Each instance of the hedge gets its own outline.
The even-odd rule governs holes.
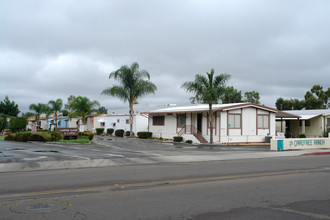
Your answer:
[[[186,140],[185,143],[192,144],[194,142],[191,140]]]
[[[96,128],[96,131],[97,135],[100,135],[104,132],[104,128]]]
[[[78,135],[78,137],[84,136],[88,137],[89,140],[92,140],[94,136],[94,134],[90,132],[79,132]]]
[[[51,134],[50,134],[47,132],[39,132],[35,134],[31,134],[31,135],[28,140],[31,141],[42,141],[47,142],[52,141],[52,137]]]
[[[130,136],[130,131],[126,131],[125,134],[125,136]],[[133,134],[134,137],[134,132],[132,132]]]
[[[115,136],[119,137],[123,137],[124,133],[124,130],[122,129],[117,129],[115,132]]]
[[[21,132],[16,134],[15,141],[22,142],[27,142],[30,136],[31,136],[31,132],[27,131],[28,132]]]
[[[26,127],[27,123],[27,119],[24,117],[13,117],[15,118],[11,118],[9,124],[9,128],[13,131],[15,132],[16,131],[24,130]]]
[[[51,131],[50,133],[52,141],[58,141],[64,139],[64,136],[58,131]]]
[[[16,134],[14,133],[11,133],[7,134],[7,136],[5,136],[4,140],[7,141],[15,141],[16,137]]]
[[[142,139],[147,139],[152,137],[152,132],[144,131],[140,132],[139,133],[138,131],[137,136]]]
[[[183,141],[183,137],[179,136],[174,136],[173,139],[174,142],[182,142]]]
[[[107,130],[107,134],[112,135],[114,131],[114,129],[112,128],[108,128]]]

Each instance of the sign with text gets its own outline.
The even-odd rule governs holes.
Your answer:
[[[285,139],[277,140],[275,139],[271,140],[271,150],[278,151],[289,150],[308,149],[313,149],[330,148],[330,138],[288,138],[290,139]]]
[[[58,131],[65,136],[78,136],[78,128],[57,128],[56,130]]]

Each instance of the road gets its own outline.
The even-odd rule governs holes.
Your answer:
[[[195,220],[204,219],[330,219],[330,155],[308,156],[273,158],[218,161],[183,163],[174,163],[75,169],[69,169],[46,171],[16,172],[0,173],[0,207],[1,219],[141,219],[145,220],[156,219],[191,219]]]

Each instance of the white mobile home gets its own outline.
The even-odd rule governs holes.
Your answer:
[[[130,116],[127,114],[117,114],[113,115],[103,114],[101,115],[93,116],[88,118],[87,123],[87,130],[93,132],[95,132],[96,127],[97,128],[104,128],[104,132],[106,132],[108,128],[113,128],[114,130],[121,129],[128,131],[130,130]],[[140,131],[147,131],[148,127],[148,120],[147,116],[145,116],[138,114],[134,114],[133,117],[133,132],[135,135]]]
[[[233,103],[231,104],[217,104],[213,105],[214,120],[213,127],[214,143],[220,143],[222,144],[243,142],[247,143],[254,142],[265,142],[265,136],[275,136],[275,114],[286,115],[286,114],[277,110],[277,109],[252,103]],[[172,139],[175,136],[183,136],[184,140],[191,140],[194,142],[209,142],[210,138],[210,126],[208,114],[209,105],[205,104],[198,105],[166,108],[147,112],[149,115],[149,131],[152,132],[154,137],[159,137]]]
[[[323,137],[325,133],[330,130],[330,109],[320,109],[316,110],[295,110],[283,111],[288,114],[292,114],[300,116],[299,118],[276,117],[276,129],[286,134],[287,137],[299,137],[300,134],[305,134],[307,138],[314,138]]]

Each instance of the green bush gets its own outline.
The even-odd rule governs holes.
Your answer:
[[[89,141],[89,137],[87,136],[81,136],[77,138],[80,139],[88,139]]]
[[[152,132],[144,131],[140,132],[137,132],[137,136],[142,139],[147,139],[152,137]]]
[[[90,132],[79,132],[78,134],[78,138],[82,136],[86,136],[90,139],[88,140],[92,140],[94,136],[94,134]]]
[[[114,129],[112,128],[108,128],[107,130],[107,134],[112,135],[114,131]]]
[[[126,131],[125,134],[125,136],[130,136],[130,131]],[[134,132],[132,132],[133,134],[134,137]]]
[[[115,132],[115,136],[118,137],[123,137],[124,133],[124,130],[122,129],[117,129]]]
[[[11,133],[7,134],[7,136],[5,136],[4,140],[7,141],[15,141],[16,139],[16,134],[14,133]]]
[[[183,137],[179,136],[174,136],[173,139],[174,142],[182,142],[183,141]]]
[[[24,130],[26,127],[27,123],[27,119],[24,117],[13,117],[15,118],[11,118],[9,124],[9,128],[13,131],[15,132],[16,131]]]
[[[31,135],[28,140],[31,141],[42,141],[47,142],[52,141],[52,138],[51,134],[50,134],[46,132],[39,132],[35,134],[31,134]]]
[[[306,135],[305,134],[301,134],[300,133],[299,138],[306,138]]]
[[[6,118],[2,117],[1,119],[0,117],[0,131],[6,128],[7,122]]]
[[[50,133],[52,141],[58,141],[64,139],[64,136],[58,131],[51,131]]]
[[[96,131],[97,135],[100,135],[104,132],[104,128],[96,128]]]
[[[16,134],[15,141],[22,142],[27,142],[30,136],[31,136],[31,132],[27,131],[28,132],[21,132]]]
[[[191,140],[186,140],[185,143],[192,144],[194,142]]]

